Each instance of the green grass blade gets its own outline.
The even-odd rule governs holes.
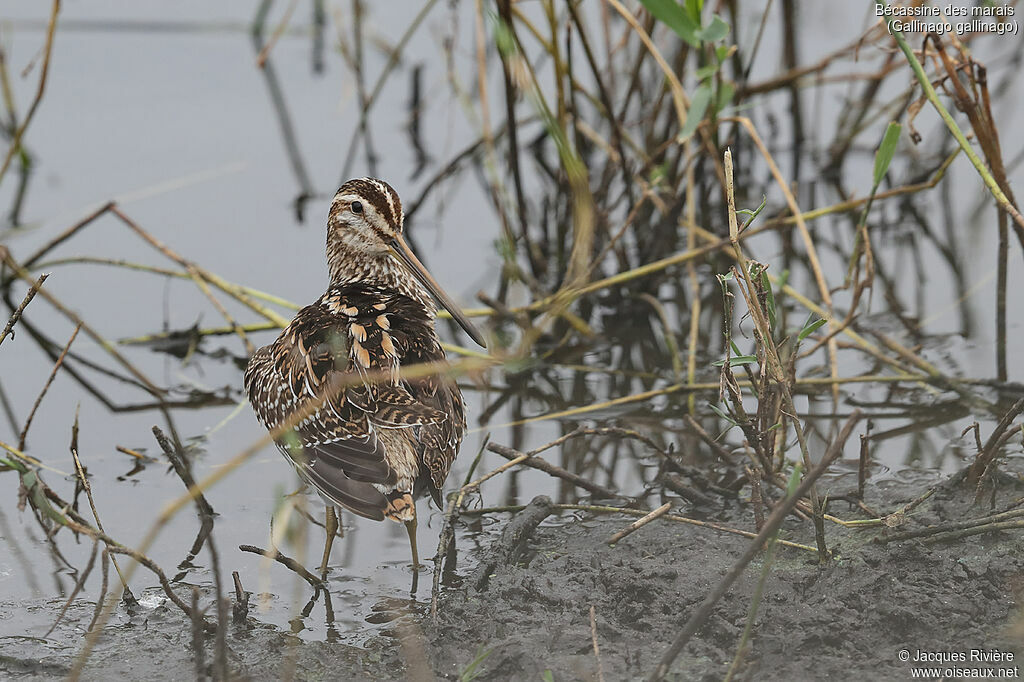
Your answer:
[[[820,318],[808,322],[799,333],[798,337],[798,341],[803,341],[804,339],[826,323],[825,319]]]
[[[709,402],[708,405],[713,412],[714,412],[721,418],[733,426],[737,426],[738,424],[731,416],[715,405]]]
[[[753,355],[732,356],[729,360],[729,366],[732,367],[750,364],[757,362],[757,357]],[[724,366],[726,360],[722,359],[712,363],[713,366],[720,367]]]
[[[894,156],[902,126],[898,123],[894,121],[889,123],[875,157],[873,182],[875,186],[879,185],[884,177]]]

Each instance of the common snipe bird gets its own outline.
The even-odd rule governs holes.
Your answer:
[[[320,569],[325,580],[332,543],[338,527],[337,506],[373,520],[390,519],[406,523],[415,572],[419,566],[416,538],[416,496],[426,490],[440,507],[441,490],[461,444],[466,424],[462,394],[454,381],[436,373],[406,381],[399,376],[399,368],[420,363],[444,363],[446,359],[434,326],[435,297],[478,345],[485,346],[482,336],[423,266],[403,238],[403,209],[394,188],[378,179],[365,178],[346,181],[336,193],[329,210],[326,247],[331,286],[316,302],[301,309],[273,343],[260,349],[249,359],[244,382],[252,408],[264,426],[272,430],[304,410],[310,413],[275,442],[300,475],[325,500],[327,537]]]

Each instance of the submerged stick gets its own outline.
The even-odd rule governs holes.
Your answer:
[[[153,426],[152,432],[181,481],[190,492],[194,490],[193,496],[201,526],[201,530],[192,549],[192,556],[198,553],[204,543],[210,555],[215,593],[216,621],[214,659],[213,663],[216,678],[228,679],[226,648],[227,613],[221,577],[219,555],[212,534],[215,513],[202,491],[198,490],[188,462],[183,452],[172,443],[158,426]]]
[[[80,460],[78,449],[79,417],[77,407],[72,430],[72,439],[70,449],[75,467],[76,474],[85,492],[98,530],[102,533],[106,532],[100,519],[90,484],[84,468]],[[138,602],[131,590],[116,558],[111,553],[109,557],[119,577],[123,590],[123,601],[130,606],[135,606]],[[107,554],[106,550],[104,556],[104,562]]]
[[[239,545],[238,549],[244,552],[258,554],[275,561],[281,564],[301,577],[314,588],[317,592],[325,591],[324,584],[320,579],[312,574],[299,563],[293,559],[281,553],[275,549],[268,550],[252,545]]]
[[[35,296],[37,292],[50,274],[42,274],[30,288],[23,300],[16,310],[12,314],[0,335],[0,345],[11,332],[23,314],[25,309]],[[6,249],[4,248],[0,255],[6,255]]]
[[[546,496],[541,495],[534,498],[531,503],[512,519],[503,530],[496,547],[492,547],[489,556],[482,561],[471,577],[470,584],[478,591],[485,590],[491,575],[497,566],[510,564],[516,559],[525,544],[533,534],[540,523],[548,517],[554,509],[552,501]]]
[[[166,392],[159,388],[145,375],[120,353],[114,345],[96,331],[77,314],[69,308],[59,299],[45,289],[37,289],[38,293],[63,315],[72,322],[80,325],[82,330],[116,361],[137,379],[141,383],[145,390],[158,399],[162,399]],[[16,275],[27,282],[33,281],[24,267],[15,260],[7,250],[3,248],[0,252],[0,259],[15,271]]]
[[[432,579],[431,602],[430,608],[431,616],[436,624],[437,619],[442,565],[445,556],[452,547],[455,539],[454,528],[454,523],[459,514],[459,509],[464,493],[454,493],[449,497],[448,506],[444,516],[444,522],[439,537],[437,550],[433,561],[434,567]]]
[[[94,541],[89,559],[85,567],[77,578],[70,594],[64,602],[53,623],[50,627],[43,635],[43,639],[48,638],[62,621],[68,609],[82,589],[93,568],[98,551],[99,541]]]
[[[1003,414],[981,450],[976,457],[969,474],[969,481],[980,481],[988,470],[991,463],[995,461],[1000,448],[1004,443],[1003,434],[1008,430],[1014,419],[1024,411],[1024,397],[1015,402],[1007,412]]]
[[[81,327],[79,324],[75,329],[54,365],[49,376],[35,402],[26,420],[19,437],[19,441],[18,450],[25,450],[27,434],[36,413],[43,399],[61,367],[67,354]]]
[[[250,594],[244,590],[240,578],[239,571],[232,571],[232,579],[234,584],[235,600],[232,610],[233,624],[240,625],[245,623],[248,615],[249,603]]]

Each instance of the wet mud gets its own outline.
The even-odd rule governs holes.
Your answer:
[[[1020,632],[1014,630],[1020,590],[1024,587],[1024,551],[1019,533],[997,532],[931,545],[920,539],[882,545],[872,540],[890,533],[985,515],[989,504],[974,506],[974,492],[962,483],[918,473],[911,482],[891,481],[869,489],[867,499],[879,509],[892,512],[938,482],[936,493],[916,509],[900,529],[851,530],[830,524],[826,533],[837,559],[820,567],[815,553],[780,547],[767,582],[740,679],[777,680],[848,679],[902,679],[910,676],[910,664],[899,660],[900,649],[961,653],[973,648],[1018,652]],[[478,646],[491,650],[480,679],[540,679],[549,669],[555,679],[599,679],[599,664],[605,679],[636,679],[648,676],[683,624],[745,548],[749,540],[679,523],[652,523],[610,548],[604,541],[629,522],[609,517],[538,530],[528,560],[497,568],[486,592],[449,593],[439,623],[430,633],[432,659],[438,672],[456,650],[456,665],[466,666]],[[675,661],[670,678],[685,680],[722,680],[736,652],[763,564],[763,554],[718,604],[709,620]],[[995,497],[996,509],[1013,503],[1024,490],[1024,483],[1004,481]],[[788,522],[782,538],[814,544],[810,523]],[[739,505],[720,514],[746,529]],[[589,607],[594,606],[600,665],[594,652]],[[855,518],[842,502],[832,504],[833,515]]]
[[[255,607],[228,634],[229,669],[241,679],[482,679],[626,680],[647,677],[687,619],[751,541],[744,537],[677,522],[655,521],[609,547],[607,538],[631,522],[621,516],[552,510],[543,499],[519,515],[504,514],[482,556],[460,568],[461,586],[443,589],[436,621],[429,612],[429,587],[412,602],[399,595],[360,617],[366,622],[384,625],[358,646],[328,635],[325,641],[307,641],[260,620]],[[909,679],[912,662],[900,661],[899,651],[962,652],[994,649],[1020,657],[1019,600],[1024,584],[1024,552],[1019,531],[996,531],[944,542],[921,538],[885,543],[877,540],[899,533],[981,516],[1012,507],[1024,492],[1018,475],[1004,475],[994,494],[975,504],[975,490],[959,478],[909,471],[867,489],[866,502],[882,513],[894,512],[932,487],[935,492],[909,513],[898,528],[850,529],[830,522],[826,534],[835,559],[820,567],[816,553],[778,546],[737,680]],[[197,675],[190,623],[166,601],[154,607],[118,612],[85,669],[84,679],[192,679]],[[741,639],[765,557],[763,552],[715,607],[712,615],[675,661],[669,679],[718,681],[726,675]],[[70,673],[79,646],[54,644],[80,642],[94,606],[79,598],[51,637],[5,638],[0,655],[0,676],[21,679],[55,679]],[[726,500],[713,507],[679,509],[683,514],[746,530],[753,524],[749,503]],[[785,524],[781,539],[813,544],[811,523],[792,518]],[[834,501],[829,512],[841,519],[861,518],[846,501]],[[11,618],[17,605],[0,603],[0,617]],[[202,666],[211,665],[212,642],[207,639]],[[52,617],[57,603],[34,607]],[[831,494],[846,492],[836,481]]]

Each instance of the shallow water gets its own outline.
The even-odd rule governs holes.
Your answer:
[[[173,17],[161,2],[64,4],[45,97],[25,139],[36,164],[17,226],[0,233],[16,257],[23,257],[102,203],[114,198],[125,213],[172,249],[225,278],[302,304],[320,295],[325,285],[323,215],[341,176],[352,132],[359,124],[359,102],[351,74],[335,50],[338,21],[330,7],[322,72],[315,72],[310,8],[302,2],[269,61],[275,82],[255,65],[257,51],[247,29],[256,8],[194,1],[176,4]],[[448,86],[443,40],[455,35],[454,67],[464,83],[473,79],[472,7],[436,7],[410,42],[370,115],[378,175],[391,181],[410,206],[442,164],[475,140],[475,130]],[[930,243],[915,250],[927,279],[915,274],[899,225],[882,234],[876,247],[911,312],[926,321],[925,358],[953,376],[993,376],[994,221],[974,172],[960,158],[950,171],[957,186],[968,188],[954,198],[959,262],[970,298],[958,302],[949,266]],[[150,427],[172,428],[157,410],[112,412],[63,371],[52,385],[29,432],[26,451],[61,472],[73,471],[68,448],[76,408],[81,422],[80,449],[107,533],[132,547],[141,540],[164,505],[183,493],[182,483],[161,461],[129,475],[133,462],[117,445],[159,455]],[[225,577],[236,569],[246,590],[271,594],[255,617],[286,632],[308,594],[284,569],[235,550],[238,544],[268,545],[270,519],[282,495],[296,488],[293,473],[273,447],[267,447],[209,493]],[[219,314],[190,283],[98,265],[55,265],[46,286],[109,340],[220,322]],[[196,355],[187,362],[137,346],[119,350],[158,384],[214,391],[228,404],[169,412],[182,441],[196,441],[195,477],[206,476],[264,433],[246,406],[239,410],[243,349],[237,338],[225,336],[203,342],[206,353],[225,348],[231,356]],[[463,173],[428,200],[409,229],[424,262],[459,302],[473,306],[477,290],[490,290],[501,262],[494,245],[498,232],[489,199],[473,173]],[[0,619],[0,638],[43,635],[74,583],[28,513],[16,509],[18,480],[10,473],[0,480],[0,601],[12,617]],[[411,576],[404,528],[345,517],[346,538],[335,545],[331,584],[341,641],[360,646],[386,628],[370,615],[375,604],[406,593]],[[462,482],[487,432],[495,442],[533,448],[573,428],[555,420],[505,427],[511,421],[573,406],[574,399],[606,400],[622,387],[604,375],[550,367],[514,400],[488,413],[496,394],[466,381],[471,431],[449,479],[449,489]],[[972,450],[959,432],[977,418],[989,429],[992,417],[969,409],[928,430],[907,429],[935,411],[909,412],[892,404],[919,406],[951,398],[947,392],[890,393],[884,385],[846,388],[840,413],[850,412],[850,401],[889,402],[875,411],[875,431],[894,431],[874,446],[873,457],[888,471],[910,465],[952,471]],[[20,426],[54,363],[24,329],[0,348],[0,382]],[[48,257],[99,255],[164,266],[169,262],[108,214]],[[47,14],[42,2],[7,2],[0,26],[12,72],[19,75],[40,48]],[[800,21],[812,30],[802,62],[826,54],[871,21],[860,8],[807,5]],[[679,418],[686,397],[673,396],[587,415],[591,418],[613,417],[657,431],[670,441],[686,430]],[[557,481],[530,470],[490,482],[482,490],[486,505],[516,504],[540,494],[573,497]],[[185,511],[172,520],[148,554],[169,573],[184,559],[199,527],[194,515]],[[407,132],[410,72],[422,64],[424,98],[420,124],[431,163],[415,177],[416,157]],[[639,494],[653,464],[616,450],[602,460],[606,477]],[[406,2],[402,11],[368,13],[371,38],[393,42],[420,4]],[[73,327],[39,298],[24,318],[62,346]],[[804,104],[825,142],[843,105],[838,89]],[[145,392],[94,373],[89,378],[120,406],[148,401]],[[420,549],[428,557],[436,546],[442,515],[421,500]],[[826,436],[836,416],[825,394],[796,401]],[[779,45],[771,21],[753,81],[777,74]],[[461,569],[472,565],[475,548],[489,539],[487,526],[460,526]],[[873,150],[863,150],[845,168],[858,194],[866,193]],[[995,74],[1008,51],[1008,39],[989,38],[973,48]],[[834,201],[804,160],[802,202],[821,204]],[[302,170],[291,160],[271,93],[279,87]],[[770,141],[787,177],[792,175],[786,117],[779,115],[780,135]],[[91,549],[62,534],[59,547],[70,566],[82,567]],[[1023,103],[1019,81],[1010,81],[994,104],[999,117]],[[301,637],[321,641],[329,635],[319,607],[301,623]],[[370,85],[387,63],[387,55],[368,39],[365,58]],[[97,342],[80,333],[72,350],[96,362],[110,364]],[[1012,358],[1021,351],[1022,306],[1008,308]],[[781,252],[774,234],[751,241],[751,249],[769,263]],[[59,629],[46,646],[74,647],[88,617],[76,627]],[[202,553],[184,580],[210,588],[208,555]],[[12,82],[22,112],[35,89],[35,72]],[[293,550],[307,566],[318,562],[320,537],[313,528],[305,552]],[[926,136],[942,134],[933,114],[925,110],[916,123]],[[46,471],[48,484],[70,496],[74,479]],[[1021,138],[1008,128],[1004,158],[1019,158]],[[294,205],[306,177],[312,194],[297,222]],[[870,371],[866,360],[845,358],[843,375]],[[826,253],[825,269],[838,281],[846,263]],[[13,170],[0,188],[0,206],[13,201]],[[3,417],[0,440],[16,444],[19,431]],[[132,588],[155,593],[151,576],[138,571]],[[360,149],[349,175],[373,171]],[[1011,242],[1010,282],[1024,274]],[[486,471],[505,461],[487,452],[478,471]],[[785,96],[767,97],[765,107],[785,112]],[[95,600],[99,589],[93,576],[80,599]],[[1024,380],[1022,369],[1010,361],[1010,380]],[[887,303],[878,296],[871,311],[884,316]],[[281,19],[279,6],[268,21],[268,35]],[[1019,187],[1024,179],[1019,162],[1010,175]],[[503,99],[492,90],[491,111],[500,111]],[[252,334],[256,344],[269,343],[273,333]],[[344,30],[350,7],[337,7]],[[797,289],[808,283],[799,271],[792,280]],[[893,172],[900,177],[906,162],[898,157]],[[922,208],[938,223],[939,207]],[[969,335],[958,336],[969,316]],[[846,457],[857,457],[852,438]]]

